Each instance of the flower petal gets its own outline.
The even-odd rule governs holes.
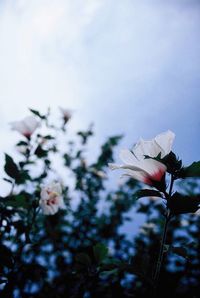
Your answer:
[[[36,117],[30,116],[26,117],[23,121],[24,125],[27,129],[27,132],[28,130],[31,135],[39,125],[39,122],[34,118]]]
[[[40,193],[41,198],[39,202],[39,204],[42,210],[43,214],[48,215],[52,215],[58,212],[59,209],[66,209],[66,208],[62,195],[62,188],[60,183],[58,182],[52,182],[42,187],[41,194]]]
[[[36,120],[34,116],[29,116],[20,121],[11,122],[11,128],[14,130],[18,131],[20,133],[25,136],[31,136],[31,135],[35,130],[36,128],[40,126],[40,123]]]
[[[138,166],[136,166],[128,164],[121,165],[113,164],[109,164],[109,166],[112,170],[119,169],[124,169],[126,170],[125,174],[127,177],[127,175],[132,177],[137,180],[144,182],[151,185],[152,183],[149,181],[160,181],[162,178],[167,169],[165,165],[155,160],[151,159],[145,159],[139,162],[138,161]]]
[[[169,154],[172,148],[173,140],[174,142],[175,134],[171,131],[169,130],[165,132],[156,136],[155,138],[155,142],[159,145],[159,147],[162,149],[161,154],[162,152],[161,157],[163,157],[168,154]]]
[[[164,164],[154,159],[153,158],[157,156],[158,156],[160,152],[162,157],[169,153],[168,151],[171,150],[172,143],[175,135],[170,131],[157,136],[156,138],[149,141],[140,140],[133,149],[133,153],[129,150],[125,149],[120,151],[120,157],[124,164],[120,165],[114,164],[109,164],[109,166],[112,170],[117,169],[125,169],[125,176],[130,176],[137,180],[138,180],[150,185],[155,185],[155,181],[156,182],[162,181],[164,175],[167,169]],[[145,160],[145,155],[153,157]]]
[[[142,139],[140,139],[140,140],[135,146],[133,149],[133,153],[137,158],[139,160],[143,160],[145,155],[152,157],[157,157],[160,152],[163,153],[162,150],[162,148],[153,140],[146,141]]]
[[[127,168],[125,172],[122,176],[122,177],[127,176],[132,177],[132,178],[141,182],[145,183],[147,176],[147,174],[143,171],[141,170],[135,171],[128,169]]]
[[[122,161],[126,164],[132,164],[134,165],[137,161],[136,157],[134,155],[130,150],[126,149],[122,149],[120,152],[119,156]]]
[[[144,171],[149,175],[153,175],[160,170],[164,172],[167,170],[166,166],[162,163],[156,160],[152,159],[145,159],[140,162],[140,168]]]

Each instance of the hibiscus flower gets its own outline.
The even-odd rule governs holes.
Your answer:
[[[168,130],[168,131],[158,135],[153,139],[148,141],[141,139],[139,141],[134,147],[132,151],[125,149],[121,150],[120,154],[120,158],[124,164],[120,165],[113,164],[109,164],[109,167],[114,170],[115,169],[125,169],[123,176],[129,176],[135,179],[151,186],[155,184],[155,182],[159,182],[162,180],[167,168],[164,164],[152,158],[156,158],[159,154],[161,158],[170,153],[175,135],[174,133]],[[146,159],[146,156],[151,157]]]
[[[53,215],[59,211],[59,209],[65,209],[66,207],[63,200],[62,193],[62,189],[60,183],[54,182],[51,183],[43,187],[41,191],[41,197],[39,203],[40,206],[44,215]]]
[[[34,116],[29,116],[20,121],[11,122],[11,127],[12,129],[17,131],[21,134],[23,135],[29,139],[34,132],[40,125],[40,123],[36,120]]]

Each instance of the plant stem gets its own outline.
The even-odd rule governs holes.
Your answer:
[[[163,259],[165,245],[167,233],[168,224],[170,219],[170,213],[168,209],[167,215],[165,221],[163,233],[161,243],[158,259],[154,276],[153,278],[154,282],[154,295],[156,295],[157,288],[158,284],[159,277]]]
[[[156,266],[155,273],[153,277],[154,285],[154,296],[156,296],[156,295],[158,284],[160,273],[161,268],[164,254],[165,243],[166,241],[167,232],[168,224],[170,220],[171,216],[170,211],[167,207],[167,213],[165,217],[165,222],[163,232],[160,249],[158,259]],[[167,200],[171,200],[170,199],[172,195],[173,186],[174,182],[174,177],[175,176],[171,175],[171,178],[169,190],[169,194],[166,193],[165,195]]]

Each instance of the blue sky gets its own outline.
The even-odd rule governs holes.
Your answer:
[[[10,150],[18,136],[9,130],[8,122],[22,118],[27,115],[27,107],[44,110],[49,106],[56,110],[59,105],[76,110],[70,126],[72,130],[80,129],[86,127],[89,123],[94,122],[96,129],[96,137],[95,144],[99,144],[109,135],[121,133],[126,134],[121,146],[129,147],[137,141],[139,137],[150,138],[163,131],[170,129],[176,133],[176,139],[174,149],[186,164],[199,159],[200,102],[199,98],[200,64],[200,44],[199,40],[200,16],[200,6],[199,1],[189,0],[172,1],[150,0],[139,1],[133,0],[47,0],[6,0],[2,0],[0,8],[0,77],[1,81],[0,98],[1,107],[0,112],[0,135],[2,140],[1,145],[0,166],[3,162],[3,152]]]

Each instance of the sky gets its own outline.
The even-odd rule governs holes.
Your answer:
[[[96,134],[94,148],[110,135],[123,133],[125,136],[121,146],[130,147],[141,137],[148,139],[170,128],[176,135],[174,150],[186,165],[199,158],[200,102],[199,98],[200,80],[200,0],[145,0],[141,1],[131,0],[0,0],[0,79],[1,83],[0,94],[0,135],[1,139],[0,166],[3,166],[4,152],[9,152],[18,138],[17,133],[10,131],[9,122],[19,120],[28,115],[28,108],[40,109],[43,113],[50,106],[59,119],[58,105],[75,111],[69,127],[73,130],[85,129],[89,123],[94,122]]]

